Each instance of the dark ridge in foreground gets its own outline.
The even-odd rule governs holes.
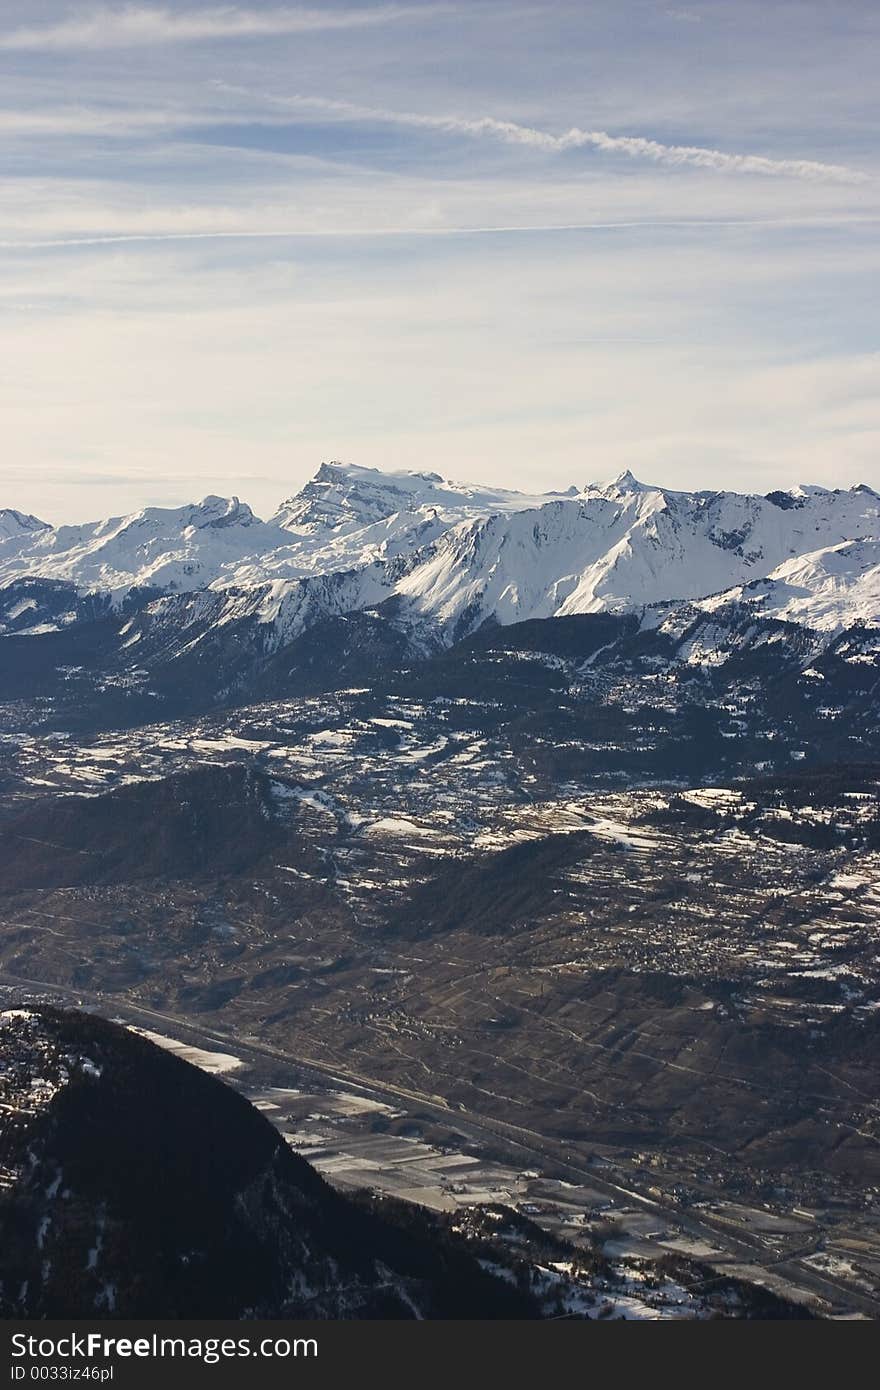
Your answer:
[[[137,1034],[89,1014],[40,1005],[0,1012],[0,1318],[95,1318],[532,1319],[564,1315],[588,1319],[669,1316],[680,1318],[810,1319],[809,1311],[772,1293],[672,1253],[650,1273],[616,1266],[595,1246],[572,1244],[507,1205],[465,1206],[442,1216],[389,1197],[333,1190],[242,1094]]]
[[[460,1242],[449,1240],[412,1208],[392,1220],[335,1192],[308,1163],[291,1150],[267,1120],[234,1090],[140,1036],[93,1016],[43,1007],[0,1014],[0,1316],[37,1318],[106,1316],[163,1318],[342,1317],[528,1318],[539,1313],[531,1297],[485,1272]]]

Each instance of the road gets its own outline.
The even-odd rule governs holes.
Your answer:
[[[701,1212],[700,1216],[602,1175],[601,1170],[581,1160],[567,1147],[523,1127],[452,1106],[441,1096],[395,1085],[340,1066],[290,1053],[259,1040],[196,1023],[184,1016],[158,1011],[131,1002],[127,997],[60,986],[54,983],[0,973],[0,986],[36,990],[69,1005],[81,1006],[143,1026],[159,1022],[184,1035],[180,1040],[208,1050],[217,1043],[253,1064],[268,1060],[282,1064],[305,1082],[341,1089],[354,1086],[380,1102],[403,1101],[417,1105],[435,1119],[450,1123],[468,1140],[481,1147],[500,1148],[527,1160],[527,1166],[549,1165],[555,1175],[579,1182],[616,1199],[636,1203],[661,1214],[670,1225],[723,1251],[730,1262],[749,1269],[756,1283],[764,1272],[785,1279],[793,1288],[818,1298],[838,1309],[842,1306],[880,1319],[880,1300],[799,1263],[801,1258],[815,1249],[815,1244],[781,1254],[751,1232],[731,1232],[729,1225]],[[704,1260],[723,1276],[723,1262]]]

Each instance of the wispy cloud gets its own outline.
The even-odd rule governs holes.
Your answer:
[[[418,225],[328,226],[313,227],[305,225],[273,229],[242,228],[192,231],[142,232],[0,240],[0,251],[26,251],[97,247],[149,243],[201,242],[214,240],[239,241],[351,240],[393,238],[489,237],[493,236],[588,232],[649,232],[661,230],[717,231],[726,229],[809,230],[877,226],[880,216],[826,216],[763,217],[645,218],[625,220],[576,221],[563,223],[527,222],[508,224],[422,226]]]
[[[468,118],[451,115],[429,115],[369,107],[323,97],[297,95],[270,99],[288,107],[323,111],[341,120],[393,124],[415,129],[430,129],[473,137],[489,137],[503,142],[551,152],[560,152],[585,148],[671,166],[690,166],[717,171],[854,184],[868,182],[868,175],[848,166],[803,159],[776,159],[754,154],[734,153],[701,146],[668,144],[641,136],[615,136],[603,130],[589,130],[573,127],[561,134],[493,117]]]
[[[269,125],[285,125],[286,119],[279,112],[319,111],[340,122],[392,125],[413,130],[431,130],[475,138],[487,138],[510,144],[556,154],[584,148],[672,167],[693,167],[713,171],[855,185],[870,182],[868,174],[847,165],[803,159],[778,159],[750,153],[737,153],[696,145],[667,144],[644,136],[612,134],[604,130],[573,127],[560,134],[491,116],[470,118],[453,115],[433,115],[375,107],[311,95],[271,96],[216,79],[210,85],[219,91],[249,98],[252,103],[245,112],[221,107],[180,109],[70,106],[52,109],[0,110],[0,132],[21,136],[78,135],[122,136],[142,132],[228,124],[238,119]]]
[[[0,34],[0,50],[14,51],[88,49],[109,49],[178,42],[269,37],[361,28],[421,16],[447,6],[391,5],[355,9],[305,8],[248,9],[230,5],[188,11],[154,7],[94,8],[54,25],[19,28]]]
[[[11,135],[36,136],[129,135],[151,130],[169,130],[190,124],[209,123],[213,117],[203,113],[115,106],[97,107],[66,106],[53,108],[15,109],[0,109],[0,133]]]

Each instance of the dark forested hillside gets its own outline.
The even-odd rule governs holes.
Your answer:
[[[464,1247],[413,1209],[394,1218],[336,1193],[238,1092],[144,1039],[91,1015],[43,1009],[0,1013],[0,1092],[3,1102],[0,1136],[0,1311],[4,1316],[85,1317],[98,1313],[126,1317],[529,1317],[539,1311],[526,1295],[485,1273]]]

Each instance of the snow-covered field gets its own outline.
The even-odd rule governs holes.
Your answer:
[[[218,1075],[223,1075],[236,1070],[243,1065],[239,1058],[231,1054],[207,1050],[181,1042],[174,1038],[145,1029],[136,1028],[132,1030],[139,1033],[151,1041],[207,1072]]]

